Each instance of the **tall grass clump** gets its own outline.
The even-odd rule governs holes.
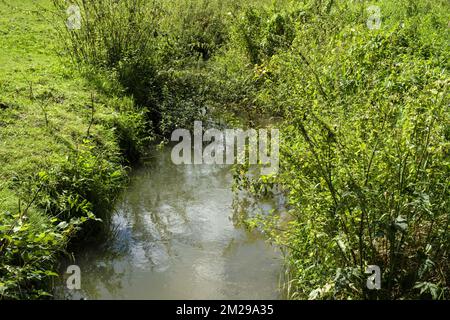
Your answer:
[[[89,1],[74,1],[54,0],[54,4],[57,9],[60,23],[59,28],[61,38],[66,47],[68,52],[76,62],[83,64],[90,64],[100,68],[114,71],[119,81],[124,87],[128,93],[133,95],[137,103],[144,106],[151,102],[151,91],[155,86],[156,70],[154,62],[156,46],[155,37],[157,33],[157,27],[159,15],[158,7],[154,5],[148,5],[149,1],[139,0],[127,0],[115,1],[111,0]],[[75,10],[79,10],[80,19],[76,28],[67,27],[73,14],[76,20]],[[71,12],[69,8],[76,8]]]
[[[132,0],[71,1],[53,0],[59,15],[60,36],[68,52],[78,64],[88,64],[111,72],[128,95],[132,97],[138,107],[145,111],[150,128],[156,133],[165,136],[174,128],[180,126],[189,126],[194,118],[198,119],[205,108],[205,103],[201,97],[208,88],[208,81],[202,72],[205,62],[227,42],[228,33],[225,5],[220,1],[207,1],[203,0],[167,2],[166,1]],[[67,28],[67,10],[71,5],[79,8],[81,16],[81,25],[76,29]]]
[[[78,0],[72,1],[54,0],[54,5],[58,10],[61,20],[64,24],[60,30],[71,55],[77,59],[97,65],[108,67],[117,67],[119,63],[125,59],[138,58],[145,58],[152,48],[157,27],[157,9],[148,5],[149,1],[141,0],[127,0],[115,1],[111,0],[83,1]],[[73,7],[79,10],[81,15],[80,24],[71,28],[68,24],[71,15],[75,12],[68,9]]]

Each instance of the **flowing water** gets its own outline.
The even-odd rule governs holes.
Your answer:
[[[73,263],[81,268],[81,290],[60,289],[59,298],[70,299],[275,299],[281,297],[278,289],[281,266],[281,258],[279,252],[264,241],[260,235],[247,232],[233,223],[233,206],[232,177],[229,166],[213,165],[172,165],[169,148],[155,153],[155,158],[148,164],[134,170],[130,184],[117,203],[111,226],[113,235],[109,241],[97,248],[78,253]],[[275,207],[275,203],[267,202],[257,205],[265,212]]]

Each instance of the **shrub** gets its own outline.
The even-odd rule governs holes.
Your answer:
[[[448,186],[450,145],[448,137],[449,109],[448,47],[444,43],[448,35],[445,14],[449,9],[448,4],[440,3],[439,9],[429,6],[429,1],[417,2],[412,12],[411,1],[394,7],[384,0],[379,4],[387,14],[381,30],[368,30],[365,25],[365,12],[356,20],[357,9],[347,10],[340,2],[328,10],[308,11],[309,20],[298,27],[292,47],[273,56],[267,64],[268,79],[260,89],[259,102],[274,107],[283,113],[280,174],[272,179],[288,195],[290,219],[281,222],[276,216],[256,219],[272,239],[289,250],[287,291],[290,298],[330,299],[389,298],[422,298],[445,299],[449,298],[449,190]],[[369,291],[365,286],[367,277],[364,273],[367,265],[379,265],[382,271],[382,290]],[[253,182],[254,190],[264,190],[267,183],[260,179]]]

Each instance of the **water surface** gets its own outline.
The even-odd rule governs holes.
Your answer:
[[[278,289],[281,260],[279,253],[257,234],[252,234],[233,224],[233,205],[232,178],[229,166],[209,165],[174,165],[171,161],[169,148],[156,153],[155,158],[148,164],[135,169],[129,186],[118,201],[111,226],[113,235],[109,241],[97,248],[78,253],[74,264],[80,265],[82,276],[82,289],[75,291],[64,290],[63,298],[112,299],[279,299]],[[272,203],[265,203],[261,206],[266,211],[271,209]]]

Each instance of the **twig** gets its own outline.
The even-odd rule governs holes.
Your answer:
[[[94,96],[92,92],[91,94],[91,107],[90,105],[91,111],[91,117],[87,132],[87,135],[89,138],[90,134],[90,130],[94,120],[94,115],[95,111],[94,104]]]

